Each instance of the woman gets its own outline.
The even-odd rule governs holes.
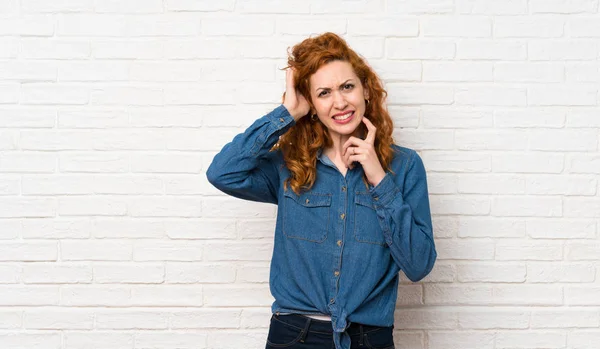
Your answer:
[[[422,161],[415,151],[395,145],[392,139],[393,123],[384,105],[386,93],[374,71],[336,34],[326,33],[295,45],[289,56],[283,104],[257,120],[243,133],[238,135],[217,154],[207,172],[208,181],[225,193],[243,199],[278,204],[278,209],[270,274],[270,289],[274,299],[271,321],[266,348],[333,348],[394,348],[392,332],[400,269],[414,282],[428,275],[437,256],[433,239],[425,171]]]

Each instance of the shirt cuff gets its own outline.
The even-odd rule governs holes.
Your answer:
[[[372,196],[373,201],[376,208],[384,207],[393,201],[395,197],[400,190],[399,189],[394,182],[392,175],[388,172],[380,182],[374,187],[370,186],[369,190]]]
[[[267,115],[267,117],[276,131],[284,128],[288,126],[292,126],[295,125],[295,119],[291,115],[285,106],[283,105],[284,104],[280,105]]]

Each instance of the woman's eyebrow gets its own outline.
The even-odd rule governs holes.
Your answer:
[[[349,81],[350,83],[353,79],[351,78],[349,79],[348,79],[339,85],[341,87],[348,83]],[[316,91],[317,91],[321,89],[325,90],[329,90],[331,88],[327,87],[320,87],[315,90]]]

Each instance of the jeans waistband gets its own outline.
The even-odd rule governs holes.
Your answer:
[[[317,320],[301,314],[291,314],[281,315],[273,314],[273,318],[278,321],[280,321],[292,326],[302,329],[308,328],[308,332],[333,333],[333,329],[330,321]],[[345,331],[352,336],[366,333],[383,328],[379,326],[365,325],[357,323],[351,323],[349,327]]]

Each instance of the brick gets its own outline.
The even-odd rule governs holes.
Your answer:
[[[411,309],[404,309],[396,313],[395,320],[395,327],[404,330],[416,329],[421,330],[432,330],[455,329],[458,323],[458,317],[456,312],[443,310],[435,308],[431,310]]]
[[[19,96],[21,87],[17,85],[13,84],[2,84],[4,85],[0,85],[0,104],[14,104],[18,103],[19,99]]]
[[[236,92],[232,87],[221,84],[211,84],[214,86],[209,86],[205,83],[206,87],[169,87],[165,88],[164,93],[165,104],[170,105],[230,105],[235,103],[235,96]],[[219,90],[221,93],[215,95],[213,91]]]
[[[75,330],[73,329],[90,330],[94,328],[94,315],[93,311],[82,309],[51,309],[47,310],[37,309],[33,309],[24,311],[23,326],[25,329],[44,330],[48,330],[52,329],[57,330]]]
[[[550,261],[555,260],[561,260],[563,257],[563,243],[559,241],[536,241],[512,240],[502,240],[496,244],[495,256],[496,260],[546,260]]]
[[[81,12],[92,12],[94,9],[94,0],[65,0],[49,2],[41,0],[21,0],[21,9],[23,12],[40,13]]]
[[[516,343],[523,348],[564,348],[566,344],[567,333],[562,331],[558,332],[540,331],[524,331],[502,332],[503,331],[496,333],[496,348],[514,348]]]
[[[598,218],[598,212],[600,212],[600,198],[588,198],[566,197],[564,200],[564,217],[587,218]]]
[[[423,282],[430,283],[451,283],[455,281],[457,272],[456,268],[453,264],[449,263],[445,263],[440,261],[437,261],[433,269],[423,280]],[[406,278],[407,283],[411,281]]]
[[[399,349],[425,349],[425,342],[424,333],[420,331],[395,331],[393,334],[394,337],[395,347]]]
[[[38,83],[34,84],[29,84],[21,87],[21,94],[20,103],[23,104],[38,105],[42,104],[57,105],[82,105],[87,104],[90,100],[90,92],[89,88],[82,86],[76,86],[64,84],[51,84]]]
[[[203,297],[206,292],[202,285],[135,285],[132,290],[132,295],[131,304],[135,306],[141,306],[156,307],[189,306],[198,307],[204,305]]]
[[[489,349],[493,349],[495,336],[494,333],[470,332],[464,331],[458,332],[454,331],[450,332],[444,332],[432,331],[428,333],[428,349],[464,349],[468,348]],[[476,342],[476,346],[471,346]]]
[[[62,349],[61,344],[61,334],[57,332],[58,333],[0,333],[0,347],[7,348],[16,348],[39,349]]]
[[[5,128],[53,128],[56,122],[56,118],[57,114],[56,111],[48,110],[40,110],[23,108],[19,110],[9,109],[0,109],[0,118],[2,123]]]
[[[492,208],[491,213],[495,216],[510,216],[523,217],[527,216],[544,217],[557,217],[561,216],[563,211],[562,206],[562,200],[557,197],[518,197],[497,197],[492,200]]]
[[[234,265],[213,263],[209,264],[203,263],[183,263],[171,262],[166,264],[165,283],[178,284],[198,283],[202,284],[219,283],[233,283],[236,279],[236,269]]]
[[[457,192],[457,185],[458,179],[455,174],[448,174],[432,173],[427,176],[428,189],[430,194],[453,194]]]
[[[202,21],[202,33],[207,36],[225,36],[229,35],[244,36],[263,36],[272,35],[275,30],[275,21],[267,17],[261,18],[254,17],[244,18],[245,17],[237,18],[228,17],[220,18],[216,18],[207,18]]]
[[[484,110],[480,110],[469,108],[452,109],[448,110],[436,107],[426,107],[422,109],[423,125],[427,128],[475,129],[482,128],[491,128],[493,125],[493,120],[492,111]]]
[[[524,282],[526,278],[527,270],[525,266],[521,264],[503,263],[479,263],[470,262],[467,264],[458,265],[458,282],[473,283],[511,283]]]
[[[456,57],[461,60],[496,60],[517,61],[526,60],[527,56],[527,46],[525,42],[510,40],[511,41],[497,40],[471,39],[458,41]]]
[[[132,243],[128,241],[118,240],[103,240],[75,241],[63,240],[60,242],[61,248],[61,260],[82,261],[114,261],[131,260],[132,256]]]
[[[592,220],[569,220],[564,218],[552,219],[546,219],[534,220],[528,220],[526,225],[528,236],[538,239],[566,239],[589,238],[594,238],[596,235],[596,223]]]
[[[93,223],[89,230],[94,238],[151,238],[158,239],[166,237],[166,229],[163,220],[152,220],[124,218],[108,218],[104,219],[94,219]]]
[[[423,289],[422,285],[418,284],[409,284],[407,285],[400,285],[398,289],[397,300],[397,305],[402,307],[407,306],[423,305]]]
[[[566,258],[569,260],[573,260],[578,261],[585,260],[596,261],[600,252],[600,243],[592,241],[583,241],[581,242],[568,242],[566,246]],[[591,226],[592,230],[595,227]]]
[[[465,238],[481,238],[485,237],[496,238],[525,237],[526,229],[526,222],[523,220],[513,218],[508,220],[502,218],[486,217],[461,217],[458,226],[458,237]]]
[[[537,127],[550,128],[562,128],[565,124],[565,112],[554,108],[543,108],[537,109],[529,108],[525,110],[494,110],[494,126],[497,128],[533,128]]]
[[[458,193],[485,194],[525,194],[526,179],[521,176],[511,175],[491,175],[469,174],[462,174],[458,176]]]
[[[237,268],[236,281],[240,283],[268,283],[270,275],[270,267],[268,263],[263,263],[257,264],[246,264],[243,266]]]
[[[272,315],[270,307],[265,307],[263,308],[250,308],[242,309],[241,316],[241,323],[240,327],[244,329],[257,329],[268,330],[270,318],[272,317]]]
[[[489,198],[472,196],[459,196],[437,195],[430,197],[432,210],[438,214],[451,214],[474,215],[486,215],[490,213],[490,203]]]
[[[180,11],[185,12],[198,11],[202,12],[225,11],[230,12],[234,10],[236,0],[226,0],[218,2],[209,1],[205,0],[197,1],[199,0],[166,0],[164,3],[165,10],[170,11]]]
[[[492,24],[490,19],[481,17],[460,16],[452,17],[435,17],[425,17],[421,22],[422,33],[424,37],[455,37],[478,38],[491,37],[492,29]]]
[[[202,200],[195,197],[168,197],[151,197],[143,198],[139,197],[133,200],[129,204],[129,215],[136,217],[199,217],[202,213]]]
[[[293,18],[278,19],[276,23],[277,33],[287,35],[316,35],[324,32],[329,31],[342,35],[346,33],[347,23],[346,19],[329,18],[323,19],[297,19]]]
[[[487,154],[466,154],[454,152],[444,152],[437,151],[433,152],[423,152],[423,160],[428,170],[436,172],[491,172],[491,157]]]
[[[236,348],[239,343],[244,343],[249,347],[256,348],[260,347],[264,345],[265,339],[265,335],[262,333],[250,332],[228,331],[221,331],[217,332],[213,332],[208,338],[208,343],[209,347],[216,348]]]
[[[51,284],[56,283],[67,284],[80,283],[84,284],[92,282],[92,268],[88,265],[65,263],[29,263],[23,266],[23,282],[26,284]]]
[[[55,217],[57,210],[57,204],[54,198],[0,198],[0,217],[5,218],[28,218],[51,217]],[[32,255],[31,258],[35,258]]]
[[[492,0],[457,0],[456,6],[458,13],[463,14],[501,15],[510,15],[527,14],[527,0],[511,0],[505,1],[501,4]]]
[[[58,213],[62,216],[87,216],[91,215],[98,216],[124,216],[127,212],[127,206],[124,200],[122,199],[89,196],[87,197],[63,197],[59,199],[59,204]]]
[[[100,264],[94,265],[93,271],[94,275],[94,282],[97,284],[109,283],[114,284],[118,283],[129,284],[156,284],[164,282],[165,268],[162,264],[136,263],[122,263],[118,264]]]
[[[527,90],[523,88],[501,87],[483,87],[463,88],[457,89],[454,99],[457,105],[491,106],[523,106],[527,105]]]
[[[542,82],[546,83],[557,82],[562,82],[564,79],[565,70],[563,64],[541,62],[529,63],[505,62],[499,62],[494,64],[494,81],[507,82]]]
[[[204,287],[205,305],[210,307],[225,306],[239,306],[243,307],[252,306],[266,306],[272,304],[272,297],[268,289],[268,285],[260,285],[262,286],[250,285],[236,284],[234,285],[208,285]]]
[[[58,126],[61,128],[113,128],[128,127],[128,117],[127,113],[120,111],[109,111],[105,112],[101,111],[82,111],[64,112],[60,111],[58,115]]]
[[[160,348],[167,349],[203,349],[207,348],[207,334],[202,333],[174,332],[148,331],[146,332],[140,332],[134,334],[135,347],[142,349],[156,349]]]
[[[580,283],[593,282],[595,278],[595,267],[591,264],[556,263],[528,263],[527,268],[527,282],[544,283]]]
[[[138,241],[134,242],[133,253],[133,259],[137,261],[162,261],[166,260],[171,261],[195,261],[202,260],[204,244],[198,242],[182,241],[147,240],[145,241]]]
[[[587,331],[574,331],[569,333],[568,336],[567,342],[570,348],[577,349],[593,349],[596,344],[600,339],[600,333],[597,332],[597,330],[589,330]]]
[[[26,38],[22,38],[20,45],[20,57],[27,59],[55,59],[59,60],[70,59],[86,59],[90,57],[91,51],[90,43],[85,40],[57,39],[52,39]]]
[[[565,21],[554,17],[550,17],[546,18],[538,16],[520,16],[516,17],[513,16],[509,17],[498,17],[494,19],[494,37],[501,38],[525,38],[529,37],[534,38],[561,38],[564,32]]]
[[[387,89],[390,96],[389,103],[391,104],[414,105],[448,105],[454,103],[454,91],[452,88],[441,86],[423,86],[419,84],[405,84],[391,83],[387,85]]]
[[[274,211],[275,207],[270,204],[249,202],[227,197],[228,198],[207,198],[202,201],[203,205],[203,217],[210,218],[230,218],[234,216],[237,218],[271,218],[275,217]]]
[[[134,347],[134,333],[121,333],[114,331],[104,332],[106,331],[84,331],[86,332],[69,331],[64,334],[64,341],[65,349],[75,349],[79,348],[94,349],[130,349]]]
[[[187,311],[178,311],[171,314],[170,318],[171,328],[174,329],[204,329],[208,328],[225,329],[229,328],[234,329],[240,328],[241,315],[242,311],[235,309],[199,309],[201,310]]]
[[[397,37],[416,37],[419,33],[419,23],[418,18],[414,17],[382,17],[372,18],[368,17],[360,18],[349,18],[347,29],[349,35],[358,36],[374,36]]]
[[[485,285],[446,285],[426,284],[424,287],[424,302],[428,305],[484,305],[488,306],[492,298],[492,287]]]
[[[136,16],[127,16],[125,20],[126,21],[125,30],[126,35],[133,37],[147,37],[166,36],[170,37],[187,36],[196,36],[200,34],[201,22],[195,14],[183,13],[167,13],[167,14]]]
[[[576,19],[571,19],[568,23],[569,33],[571,37],[600,37],[599,30],[600,32],[600,26],[596,18],[593,17],[583,18],[580,17]],[[591,6],[592,2],[588,1]],[[598,3],[596,0],[596,7]]]
[[[428,60],[453,59],[456,52],[455,44],[452,42],[436,40],[408,39],[396,39],[392,38],[386,40],[387,48],[387,58],[392,59],[415,60]]]
[[[565,304],[568,305],[592,306],[596,306],[600,305],[600,287],[596,286],[570,286],[565,288]]]
[[[531,152],[529,153],[499,153],[492,155],[492,166],[493,172],[502,173],[561,173],[564,166],[564,154],[549,154],[541,152]]]
[[[588,87],[568,86],[563,85],[559,87],[550,86],[542,87],[529,87],[527,93],[527,101],[528,105],[539,106],[589,106],[596,105],[597,97],[597,90]]]
[[[59,155],[59,164],[60,172],[101,173],[121,173],[129,171],[129,156],[115,152],[64,152]]]
[[[112,82],[121,81],[127,81],[130,77],[130,64],[125,62],[113,61],[78,62],[68,61],[70,62],[60,63],[58,67],[58,79],[63,82],[77,81],[75,82],[98,81],[108,81]]]
[[[493,64],[489,62],[423,62],[423,81],[455,82],[470,81],[493,81]]]
[[[228,59],[235,58],[239,51],[243,51],[245,40],[240,42],[240,46],[234,45],[228,45],[227,39],[203,39],[199,39],[170,39],[164,42],[164,51],[166,59]],[[250,45],[255,49],[257,47],[253,41]],[[280,57],[284,51],[279,51],[277,57]],[[252,50],[255,51],[262,51],[260,50]],[[264,53],[259,56],[264,55]]]
[[[295,0],[283,2],[272,0],[264,0],[260,1],[254,0],[239,0],[237,1],[230,1],[232,10],[235,2],[235,6],[236,12],[245,13],[266,13],[289,14],[306,14],[310,13],[310,2],[299,0]]]
[[[526,329],[529,327],[530,317],[529,311],[524,310],[492,309],[494,310],[474,308],[472,309],[468,309],[458,312],[458,320],[459,328],[464,329],[482,330],[499,329]]]
[[[208,219],[204,218],[199,220],[192,219],[188,219],[180,221],[169,221],[165,223],[166,232],[168,237],[172,239],[216,239],[231,239],[235,237],[235,221],[227,219]],[[204,227],[201,229],[198,227]]]
[[[528,57],[530,61],[549,60],[553,61],[572,60],[595,60],[598,52],[598,46],[596,43],[583,40],[572,39],[567,41],[553,40],[531,40],[528,44]]]
[[[38,36],[49,37],[54,35],[55,29],[54,21],[56,21],[52,15],[38,14],[30,15],[26,14],[18,17],[7,18],[3,18],[2,22],[0,22],[0,36]]]
[[[43,242],[5,242],[0,245],[0,261],[53,261],[57,260],[58,250],[58,246],[56,242]]]
[[[543,0],[531,0],[529,4],[530,12],[534,14],[537,13],[561,13],[565,14],[584,13],[596,13],[598,8],[598,0],[551,0],[547,1]]]
[[[17,61],[8,61],[4,62],[0,62],[0,73],[3,77],[4,80],[14,80],[24,82],[37,82],[44,81],[53,82],[57,80],[57,76],[56,69],[57,65],[53,63],[34,61],[21,62]]]
[[[577,154],[569,156],[569,173],[600,173],[600,156],[591,153],[589,154]]]
[[[457,130],[455,133],[455,147],[461,150],[525,150],[528,146],[528,138],[529,134],[523,131],[515,130],[484,131],[484,130],[473,131],[469,130]]]
[[[123,2],[116,0],[95,0],[94,4],[94,8],[95,12],[102,13],[158,13],[163,12],[163,5],[161,0],[154,0],[139,2]]]
[[[0,284],[16,284],[20,282],[21,276],[21,272],[22,268],[18,265],[14,264],[0,264]],[[0,318],[1,319],[1,314]]]
[[[490,260],[494,258],[494,244],[492,240],[470,239],[462,239],[458,240],[436,240],[436,249],[438,253],[438,260],[468,260],[472,259],[479,260]]]
[[[161,59],[166,55],[165,48],[166,42],[150,38],[146,39],[143,38],[139,39],[118,40],[104,41],[101,39],[95,39],[91,41],[91,50],[93,58],[108,59],[136,59],[140,60],[145,59]]]
[[[15,58],[17,55],[18,50],[19,52],[19,42],[17,38],[9,37],[3,37],[5,38],[0,38],[0,58],[4,59],[9,58]]]
[[[356,52],[363,57],[369,60],[370,65],[374,63],[372,60],[380,59],[384,57],[385,45],[385,38],[378,36],[359,36],[361,37],[353,36],[344,37],[348,45]],[[394,73],[402,74],[402,71],[395,71],[390,74],[389,77],[394,76]],[[390,61],[385,61],[392,65],[397,62]],[[281,54],[276,54],[275,57],[279,58]],[[417,72],[410,72],[415,76]],[[381,69],[376,71],[381,72]],[[420,79],[420,72],[419,77]]]
[[[362,15],[374,13],[379,13],[384,10],[384,4],[380,1],[376,0],[354,1],[333,0],[335,1],[323,2],[310,2],[310,10],[312,14],[337,14],[341,13],[354,14],[358,14]]]
[[[552,175],[542,176],[528,177],[526,185],[527,187],[527,193],[537,195],[574,195],[591,196],[595,195],[598,182],[594,177],[567,175],[560,176]]]
[[[0,313],[0,329],[7,330],[17,330],[21,328],[22,318],[22,311],[10,310],[2,310]]]
[[[402,139],[405,145],[415,150],[450,150],[454,148],[453,144],[454,142],[454,135],[451,131],[445,130],[432,130],[398,129],[393,132],[392,136],[396,139]]]
[[[87,285],[83,286],[79,285],[71,285],[61,287],[61,305],[66,306],[126,306],[131,304],[131,291],[130,287],[120,286],[109,286]]]
[[[493,304],[517,306],[515,305],[530,306],[563,305],[563,290],[562,286],[550,285],[528,285],[522,284],[520,285],[496,285],[493,289]]]
[[[103,310],[96,313],[96,328],[103,330],[154,330],[167,329],[170,315],[166,312],[162,312],[141,310],[125,310],[120,309],[116,310]]]
[[[598,63],[590,62],[568,62],[566,65],[566,80],[568,83],[573,82],[579,83],[584,82],[595,82],[600,81],[600,66]],[[590,124],[588,123],[599,122],[593,119],[588,119],[584,122]],[[586,112],[577,110],[572,113],[577,115],[581,112],[585,113]]]
[[[168,99],[165,89],[149,87],[133,87],[105,86],[93,90],[90,94],[90,104],[97,106],[139,105],[152,106],[164,105]]]
[[[449,0],[433,0],[425,2],[416,0],[406,0],[404,1],[395,1],[387,3],[386,10],[392,13],[398,13],[402,14],[406,13],[423,14],[429,14],[450,13],[454,10],[453,1]]]
[[[12,307],[17,306],[49,306],[58,305],[59,301],[59,287],[55,286],[26,286],[0,285],[0,294],[3,294],[0,298],[0,306],[8,306]]]

